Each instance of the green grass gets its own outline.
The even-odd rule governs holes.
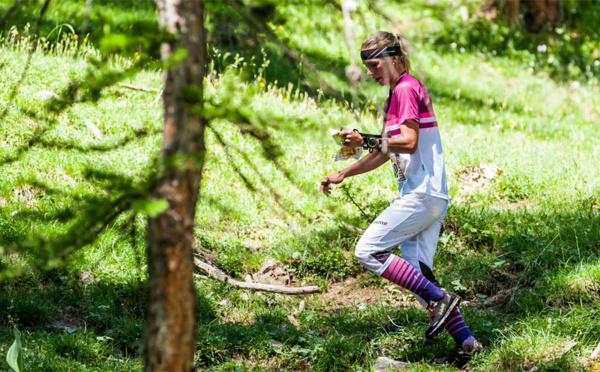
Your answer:
[[[430,343],[422,337],[429,318],[402,291],[369,274],[356,262],[352,252],[361,230],[397,195],[387,167],[349,180],[327,198],[317,191],[319,178],[345,165],[330,162],[337,148],[325,131],[342,125],[376,132],[379,125],[377,109],[388,93],[365,81],[356,105],[311,90],[271,44],[262,45],[270,62],[250,57],[256,50],[226,56],[227,46],[214,56],[206,91],[214,113],[222,103],[249,116],[284,149],[277,165],[265,157],[265,149],[226,120],[214,120],[206,134],[208,151],[196,221],[197,250],[239,280],[257,271],[266,257],[277,258],[292,275],[294,285],[317,284],[332,294],[343,282],[369,293],[353,300],[343,294],[331,299],[326,294],[305,296],[306,308],[298,317],[299,330],[287,318],[300,307],[300,298],[240,291],[211,279],[198,281],[198,322],[195,366],[200,370],[218,371],[247,370],[370,370],[378,355],[410,361],[414,371],[455,369],[430,363],[453,348],[453,341],[445,334]],[[473,371],[586,370],[582,361],[599,342],[600,181],[597,119],[600,96],[597,85],[554,80],[551,69],[530,70],[533,56],[495,55],[435,45],[435,34],[445,27],[438,14],[457,16],[458,8],[446,1],[422,8],[418,2],[404,2],[389,9],[414,44],[413,71],[428,86],[439,120],[452,199],[433,268],[441,283],[465,298],[462,310],[472,330],[489,351],[470,362]],[[65,35],[60,48],[51,42],[33,55],[30,69],[0,129],[0,267],[6,276],[0,284],[0,347],[5,355],[13,340],[12,325],[22,330],[26,370],[142,370],[139,348],[144,326],[145,296],[144,218],[138,215],[133,225],[127,225],[128,213],[107,228],[93,244],[83,246],[62,266],[11,278],[23,267],[57,253],[33,249],[24,252],[13,248],[59,237],[76,223],[69,218],[86,210],[89,201],[114,196],[109,182],[97,172],[120,174],[137,186],[150,174],[160,146],[162,107],[155,94],[114,86],[104,89],[98,103],[76,103],[57,116],[43,107],[45,100],[36,94],[44,89],[58,94],[72,81],[84,79],[98,51],[91,44],[82,51],[70,50],[74,36]],[[349,61],[341,31],[343,21],[335,8],[292,3],[279,6],[272,18],[273,31],[315,62],[329,83],[348,94],[343,68]],[[0,95],[4,105],[26,62],[26,39],[7,36],[0,51],[0,83],[7,88]],[[468,187],[465,172],[483,163],[495,163],[503,172],[486,186]],[[356,27],[357,42],[374,28],[387,29],[391,27],[361,4],[365,17]],[[124,82],[160,89],[161,71],[146,68]],[[131,67],[136,57],[110,56],[110,67],[117,71]],[[98,8],[98,14],[112,14],[116,9]],[[75,3],[65,1],[54,6],[67,8]],[[217,143],[215,130],[228,145]],[[119,17],[134,17],[125,9]],[[138,19],[151,16],[144,10]]]

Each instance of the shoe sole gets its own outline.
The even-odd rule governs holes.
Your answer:
[[[449,316],[457,305],[460,303],[461,299],[460,297],[456,296],[452,301],[448,307],[448,309],[444,315],[443,316],[441,320],[434,328],[430,329],[427,330],[425,335],[427,339],[431,339],[438,335],[439,333],[447,322]]]

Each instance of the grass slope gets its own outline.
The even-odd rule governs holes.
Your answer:
[[[336,148],[325,129],[342,125],[377,131],[379,105],[388,93],[365,81],[361,88],[365,95],[354,106],[280,82],[294,81],[275,68],[223,53],[214,56],[218,68],[207,76],[207,97],[253,116],[267,118],[265,127],[284,151],[279,167],[265,157],[261,146],[225,120],[215,120],[207,133],[208,153],[197,220],[198,254],[210,257],[232,276],[242,278],[257,271],[266,257],[278,258],[292,275],[293,284],[318,283],[327,293],[297,298],[240,291],[213,280],[198,280],[197,367],[202,370],[369,370],[379,355],[411,361],[411,370],[454,370],[430,362],[453,347],[453,341],[445,334],[430,343],[423,338],[428,318],[401,289],[369,274],[353,259],[352,250],[362,228],[396,196],[390,170],[385,167],[349,180],[327,199],[316,190],[320,177],[341,167],[331,161]],[[439,244],[434,271],[444,286],[464,296],[464,317],[488,351],[470,363],[472,370],[586,370],[583,360],[600,340],[600,259],[600,181],[598,139],[598,87],[579,83],[556,83],[544,69],[533,74],[527,61],[430,44],[431,38],[444,24],[415,1],[393,6],[393,14],[403,15],[399,29],[412,38],[414,72],[429,88],[440,123],[452,200]],[[122,174],[140,180],[148,173],[160,144],[161,106],[155,94],[112,87],[105,90],[98,104],[76,104],[57,117],[29,114],[44,114],[41,90],[58,93],[73,79],[82,78],[90,64],[85,54],[72,52],[64,45],[59,52],[35,52],[30,70],[1,127],[0,241],[2,269],[12,270],[26,264],[44,252],[16,253],[9,246],[28,242],[39,233],[49,239],[66,232],[71,222],[62,215],[67,205],[77,214],[81,198],[110,194],[100,179],[86,176],[89,169]],[[139,216],[133,231],[122,231],[124,220],[108,228],[93,245],[83,247],[64,267],[1,281],[0,344],[5,354],[11,345],[13,324],[22,329],[26,370],[142,370],[142,362],[138,352],[144,324],[145,265],[142,251],[144,220]],[[319,59],[324,78],[341,89],[349,90],[334,67],[347,64],[343,38],[335,26],[344,27],[340,16],[292,3],[280,6],[272,27],[285,39]],[[0,49],[1,85],[13,88],[24,67],[26,46],[11,38]],[[393,27],[365,10],[365,19],[356,29],[357,41],[372,29]],[[160,71],[144,71],[127,82],[160,89]],[[473,182],[485,163],[495,164],[502,173],[485,183]],[[305,300],[305,310],[298,315],[299,330],[288,319]],[[321,50],[335,44],[343,64]],[[460,9],[441,1],[441,9],[452,16]],[[126,69],[131,61],[115,58],[114,69]],[[7,102],[10,89],[4,89],[0,101]],[[221,146],[215,132],[228,144]],[[301,16],[310,9],[311,19]]]

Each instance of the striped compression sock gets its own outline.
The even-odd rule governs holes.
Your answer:
[[[445,328],[450,334],[455,341],[458,347],[463,347],[463,342],[467,340],[469,337],[473,337],[473,340],[475,340],[473,335],[470,331],[462,316],[458,307],[456,307],[448,318],[448,322],[446,323]]]
[[[400,257],[392,255],[392,261],[381,276],[393,282],[414,293],[428,302],[439,300],[444,296],[444,292],[427,279],[405,260]]]

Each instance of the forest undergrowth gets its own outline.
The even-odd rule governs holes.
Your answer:
[[[326,130],[345,126],[369,132],[379,131],[381,104],[389,92],[364,79],[355,95],[343,78],[349,52],[340,31],[342,15],[306,2],[278,5],[267,26],[279,38],[310,56],[323,80],[342,93],[338,95],[311,86],[308,78],[270,43],[237,51],[224,41],[224,29],[215,28],[223,10],[214,4],[208,27],[212,31],[211,65],[206,79],[207,114],[215,117],[207,131],[207,155],[196,222],[197,254],[239,280],[256,273],[268,257],[280,261],[293,286],[319,285],[323,293],[297,297],[240,290],[210,278],[198,277],[196,366],[199,370],[222,371],[287,370],[370,371],[379,355],[411,362],[411,371],[457,370],[431,361],[455,347],[447,333],[429,342],[423,337],[429,318],[406,291],[368,273],[353,256],[353,248],[363,229],[398,195],[387,167],[348,180],[328,197],[318,191],[319,179],[345,165],[331,161],[338,148]],[[478,371],[587,371],[598,367],[587,359],[600,340],[600,211],[599,88],[595,80],[573,65],[568,80],[555,77],[553,63],[539,64],[544,57],[539,50],[499,53],[458,44],[442,19],[455,26],[465,14],[460,6],[446,2],[431,7],[405,1],[390,8],[400,22],[366,13],[355,31],[357,38],[379,28],[401,31],[412,40],[414,74],[428,87],[440,126],[451,198],[433,269],[443,286],[463,297],[462,311],[476,337],[484,344],[487,352],[476,356],[467,368]],[[106,227],[94,242],[77,248],[65,262],[38,243],[60,238],[77,222],[70,218],[102,198],[119,193],[107,187],[107,175],[119,175],[134,193],[150,174],[161,143],[161,70],[152,64],[120,82],[150,88],[147,92],[115,84],[102,90],[98,102],[78,102],[55,115],[52,102],[74,82],[87,78],[95,58],[102,57],[101,37],[78,35],[73,26],[54,31],[32,54],[30,66],[0,127],[0,288],[0,354],[6,355],[14,339],[15,326],[22,332],[25,371],[127,371],[144,369],[140,349],[145,314],[146,284],[144,212],[151,213],[146,204]],[[0,53],[0,100],[3,110],[27,63],[30,36],[16,25],[2,34]],[[217,119],[224,106],[261,124],[282,150],[277,164],[265,158],[264,147],[229,121]],[[147,58],[142,50],[111,56],[105,62],[115,71],[126,71]],[[33,262],[50,257],[61,262],[42,270],[26,270]],[[469,17],[476,17],[473,4],[464,1]],[[144,3],[143,19],[149,18],[153,8]],[[135,17],[133,7],[118,17]],[[32,247],[25,253],[13,247]]]

